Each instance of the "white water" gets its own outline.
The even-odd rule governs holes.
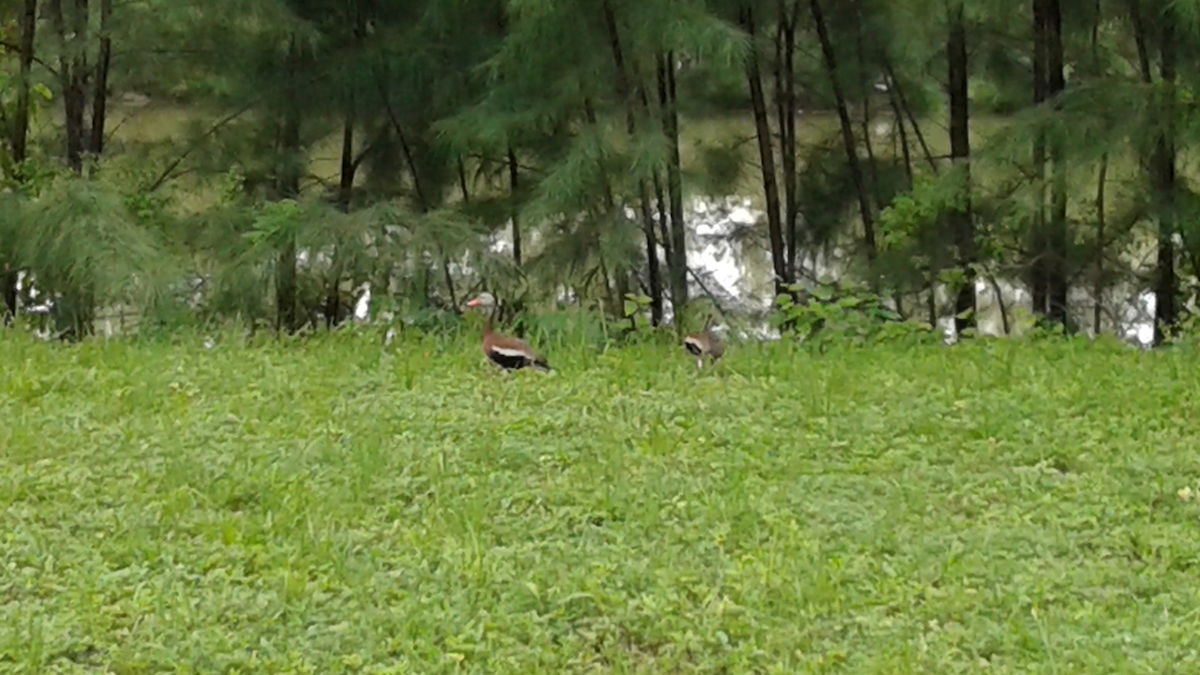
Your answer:
[[[774,304],[774,284],[768,249],[734,242],[742,239],[734,236],[738,231],[761,226],[766,214],[753,208],[751,200],[743,198],[719,199],[693,199],[686,209],[689,268],[704,281],[703,287],[690,278],[690,297],[701,297],[711,291],[724,311],[744,318],[737,331],[743,338],[776,339],[780,336],[764,319]],[[1109,290],[1102,330],[1114,332],[1124,340],[1145,347],[1152,343],[1155,295],[1149,290],[1117,287]],[[1010,332],[1018,332],[1029,322],[1031,297],[1021,282],[1009,279],[997,279],[1010,320]],[[1003,323],[994,289],[988,280],[978,280],[975,285],[979,309],[978,331],[984,335],[1004,335]],[[805,262],[810,273],[820,279],[835,281],[844,261],[840,250],[835,249],[829,259],[815,255],[806,257]],[[1092,296],[1081,289],[1073,289],[1069,299],[1072,313],[1080,324],[1091,330]],[[492,251],[505,253],[511,247],[506,230],[492,239]],[[948,311],[939,316],[939,324],[948,339],[953,339],[953,315]],[[367,302],[360,300],[356,318],[367,319]],[[949,302],[944,289],[938,288],[938,304],[945,307]],[[669,298],[664,300],[664,319],[671,320],[672,314]],[[627,217],[634,218],[635,214],[630,210]],[[730,329],[727,324],[718,329]]]

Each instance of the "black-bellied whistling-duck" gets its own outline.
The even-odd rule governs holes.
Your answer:
[[[685,337],[683,344],[686,350],[695,357],[698,370],[703,368],[703,357],[709,356],[714,366],[723,355],[724,351],[724,345],[721,339],[711,332],[712,316],[710,315],[706,320],[705,326],[701,331],[692,333]]]
[[[484,309],[488,312],[482,338],[482,349],[489,361],[503,370],[512,371],[528,368],[547,372],[552,370],[547,360],[523,340],[495,333],[493,327],[496,304],[495,298],[489,293],[484,292],[466,304],[468,307]]]

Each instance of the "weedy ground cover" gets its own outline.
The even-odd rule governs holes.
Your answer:
[[[254,346],[179,342],[48,345],[0,334],[0,671],[14,673],[805,673],[1200,673],[1200,496],[1200,369],[1188,349],[1149,353],[1103,344],[984,342],[954,347],[844,349],[814,356],[783,344],[735,347],[719,370],[700,374],[677,346],[641,345],[600,354],[565,348],[549,353],[558,373],[502,376],[483,363],[475,341],[414,341],[386,351],[369,338],[347,335]]]

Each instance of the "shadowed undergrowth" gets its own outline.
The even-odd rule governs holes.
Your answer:
[[[0,498],[4,564],[0,569],[0,670],[18,673],[331,673],[796,672],[1183,673],[1194,669],[1200,647],[1198,506],[1186,488],[1200,489],[1193,453],[1200,444],[1200,374],[1185,348],[1148,353],[1112,346],[991,342],[947,348],[840,350],[818,357],[782,344],[734,347],[718,371],[698,374],[681,348],[645,344],[599,355],[566,349],[548,354],[558,373],[502,376],[485,365],[475,341],[413,341],[385,351],[366,337],[347,334],[261,346],[110,342],[65,346],[0,335]]]

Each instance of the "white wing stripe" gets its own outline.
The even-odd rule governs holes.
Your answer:
[[[501,347],[492,346],[489,350],[500,355],[515,357],[529,357],[530,355],[526,351]]]

